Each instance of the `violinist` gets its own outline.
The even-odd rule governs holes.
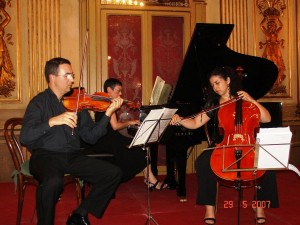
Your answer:
[[[119,131],[131,125],[140,124],[139,120],[132,119],[120,121],[115,111],[110,119],[108,127],[108,133],[94,145],[86,147],[88,152],[96,152],[113,153],[115,156],[115,164],[119,166],[123,173],[122,182],[128,181],[134,177],[138,174],[143,171],[145,179],[144,180],[145,184],[149,186],[150,190],[161,190],[167,188],[167,184],[159,181],[154,175],[151,169],[151,165],[149,165],[149,180],[147,180],[147,166],[146,151],[139,147],[135,147],[131,149],[127,149],[133,139],[121,134]],[[122,82],[119,80],[114,78],[110,78],[105,81],[104,86],[104,91],[113,99],[118,99],[122,94]],[[103,112],[95,112],[95,121],[100,121],[104,115]]]
[[[271,122],[271,117],[267,109],[255,100],[247,93],[241,89],[241,80],[233,69],[229,67],[219,67],[221,68],[216,68],[210,73],[208,78],[210,83],[211,98],[207,102],[205,108],[210,109],[216,106],[224,103],[235,98],[240,98],[253,104],[259,109],[260,115],[260,123]],[[198,180],[198,191],[196,200],[196,204],[205,206],[206,211],[204,217],[205,224],[215,224],[216,220],[215,213],[217,182],[217,178],[211,168],[211,157],[214,150],[206,150],[201,153],[196,160],[196,173]],[[219,109],[208,111],[200,113],[195,117],[191,118],[183,118],[178,115],[174,115],[171,121],[171,125],[181,125],[190,129],[195,129],[207,124],[211,140],[211,147],[215,146],[222,141],[223,137],[219,130],[219,124],[218,115]],[[276,179],[274,171],[267,171],[259,183],[260,188],[256,189],[257,196],[253,196],[255,200],[270,201],[269,207],[273,208],[278,207],[278,200]],[[254,207],[255,222],[258,224],[263,224],[267,221],[263,207]]]
[[[63,180],[64,174],[70,174],[74,176],[87,181],[93,185],[87,197],[82,202],[77,209],[72,212],[67,221],[66,225],[89,225],[88,215],[89,213],[100,219],[120,183],[122,172],[117,166],[85,155],[80,151],[80,138],[87,142],[92,144],[105,135],[111,115],[122,105],[124,99],[118,98],[114,99],[104,114],[101,120],[95,123],[87,110],[83,110],[77,113],[67,111],[62,104],[62,98],[65,93],[69,92],[74,80],[74,76],[70,61],[63,58],[53,58],[46,62],[45,69],[45,77],[49,87],[44,91],[40,93],[32,99],[26,109],[22,126],[20,137],[21,143],[25,145],[31,150],[32,154],[30,161],[30,172],[39,183],[36,193],[36,208],[38,221],[37,225],[54,225],[55,206],[63,190]]]

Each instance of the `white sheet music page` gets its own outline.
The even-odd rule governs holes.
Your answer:
[[[172,117],[178,109],[161,108],[163,109],[155,109],[150,111],[150,112],[144,120],[137,132],[129,147],[130,148],[133,146],[144,145],[148,143],[153,143],[159,141],[159,137],[161,136],[165,129],[168,125]]]
[[[291,130],[290,132],[290,127],[279,127],[277,128],[260,128],[260,132],[257,135],[256,141],[259,146],[257,168],[260,169],[288,169],[289,158],[290,146],[292,135]]]
[[[159,100],[159,98],[163,89],[165,82],[160,76],[157,76],[153,87],[150,99],[150,104],[153,105],[157,105]]]

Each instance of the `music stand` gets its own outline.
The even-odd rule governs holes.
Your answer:
[[[142,146],[143,149],[146,150],[147,166],[146,178],[149,182],[149,175],[150,153],[150,149],[149,144],[158,143],[170,121],[172,117],[178,109],[172,109],[164,108],[160,109],[151,110],[150,112],[144,120],[138,130],[129,147],[130,148],[134,146]],[[151,214],[150,197],[150,188],[147,183],[147,201],[148,205],[147,210],[147,217],[146,224],[150,225],[152,220],[156,225],[159,225],[155,220]]]
[[[249,152],[246,152],[246,154],[253,150],[255,151],[254,163],[253,168],[230,169],[231,166],[239,163],[242,159],[238,159],[225,168],[224,166],[225,156],[224,152],[226,147],[233,147],[229,146],[220,147],[223,148],[223,166],[223,172],[232,172],[253,171],[254,175],[256,170],[278,170],[287,169],[291,170],[295,172],[300,176],[300,172],[296,167],[289,163],[289,157],[292,134],[289,127],[280,127],[276,128],[260,128],[260,131],[257,135],[256,140],[256,144],[252,146],[248,145],[250,148]],[[238,211],[238,225],[239,223],[239,211],[240,205]],[[239,197],[238,201],[240,201],[240,193]]]

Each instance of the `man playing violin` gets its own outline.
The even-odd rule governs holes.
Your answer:
[[[74,76],[70,61],[63,58],[54,58],[46,62],[45,69],[45,77],[49,87],[44,91],[40,93],[32,99],[26,109],[22,126],[20,138],[22,144],[26,145],[30,149],[32,153],[30,160],[30,173],[40,182],[36,192],[36,205],[38,221],[38,225],[54,225],[55,206],[63,190],[63,180],[64,174],[70,174],[74,176],[87,181],[93,185],[87,197],[82,202],[77,209],[73,211],[67,221],[67,225],[89,225],[88,214],[90,213],[96,217],[101,218],[110,200],[114,194],[121,180],[122,173],[118,167],[107,162],[83,155],[80,149],[80,138],[86,142],[93,144],[104,135],[111,116],[122,105],[123,99],[119,98],[113,99],[105,114],[101,120],[95,123],[87,110],[82,110],[76,114],[73,112],[67,112],[62,103],[63,94],[69,92],[74,80]]]
[[[159,181],[154,175],[151,169],[151,165],[149,165],[149,180],[147,180],[147,169],[146,151],[139,147],[127,149],[133,139],[120,134],[119,131],[131,125],[135,125],[140,123],[139,120],[130,119],[121,121],[118,117],[117,113],[115,111],[111,117],[108,126],[108,131],[104,138],[98,140],[98,142],[94,145],[87,147],[87,151],[99,153],[100,152],[109,153],[113,153],[115,157],[115,164],[120,167],[123,173],[122,182],[125,182],[131,179],[141,172],[144,172],[146,186],[148,184],[151,190],[161,190],[167,188],[167,184]],[[120,80],[113,78],[108,78],[104,83],[104,92],[108,94],[110,98],[114,99],[118,99],[122,94],[122,83]],[[98,112],[98,110],[95,114],[95,121],[100,121],[103,116],[103,112]]]
[[[268,110],[255,100],[247,93],[245,91],[241,91],[241,84],[240,79],[232,68],[228,67],[221,67],[213,70],[208,77],[211,87],[211,99],[207,101],[206,106],[203,108],[209,109],[213,108],[218,110],[206,110],[195,117],[189,118],[183,118],[175,114],[171,121],[171,125],[181,125],[190,129],[195,129],[201,127],[207,123],[211,141],[211,145],[208,147],[213,147],[222,141],[224,135],[219,133],[219,118],[220,111],[217,106],[226,103],[234,98],[249,102],[257,107],[259,111],[259,122],[264,123],[272,121]],[[198,192],[196,202],[199,205],[204,205],[206,210],[204,218],[204,222],[207,224],[213,224],[216,222],[215,211],[217,188],[217,179],[211,166],[211,159],[213,152],[212,150],[205,150],[196,160],[196,172],[198,180]],[[270,203],[267,207],[278,207],[278,200],[276,178],[274,172],[267,171],[259,184],[260,188],[256,190],[255,200],[262,201],[267,201]],[[266,219],[263,207],[255,207],[253,209],[255,213],[255,222],[258,224],[264,224]],[[230,115],[225,115],[227,121],[230,117]]]

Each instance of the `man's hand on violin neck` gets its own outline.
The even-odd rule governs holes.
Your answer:
[[[64,125],[64,124],[72,128],[78,127],[77,126],[77,115],[73,112],[66,112],[64,113],[59,115],[55,117],[50,118],[49,121],[49,126],[52,127],[58,125]]]
[[[108,108],[105,113],[106,115],[110,117],[116,110],[120,108],[123,103],[124,100],[122,98],[118,97],[119,98],[112,99],[111,102],[110,106]]]

